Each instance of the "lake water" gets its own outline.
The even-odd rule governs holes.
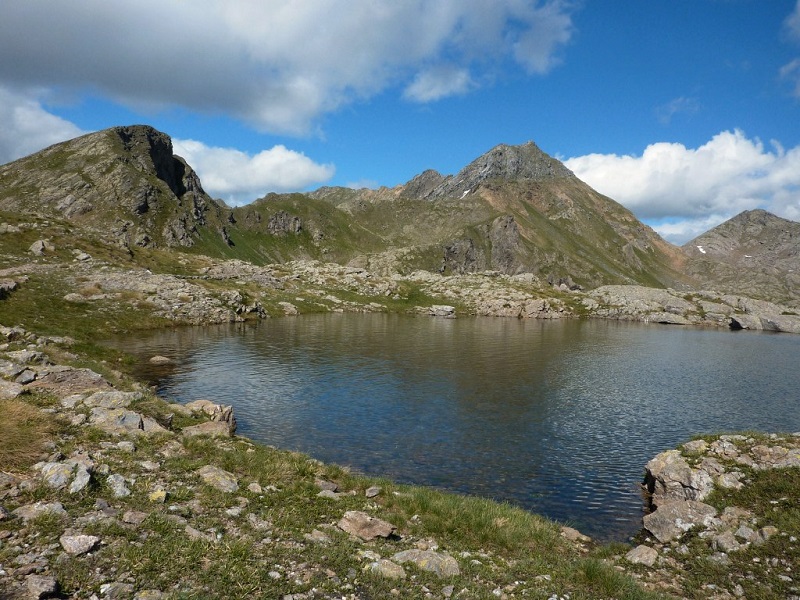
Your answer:
[[[601,539],[626,539],[641,527],[642,499],[639,485],[645,463],[659,452],[672,448],[696,434],[743,430],[800,431],[800,336],[593,321],[543,321],[482,318],[445,319],[376,314],[366,315],[331,314],[267,320],[251,325],[176,329],[114,340],[113,344],[141,357],[139,375],[157,386],[161,396],[181,403],[203,398],[234,405],[240,434],[277,447],[303,451],[323,461],[347,465],[360,472],[510,502],[568,524]],[[149,365],[146,360],[159,353],[176,361],[166,368]]]

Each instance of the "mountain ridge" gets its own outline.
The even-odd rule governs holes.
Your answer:
[[[747,288],[751,295],[800,300],[792,289],[800,289],[800,282],[779,283],[795,264],[797,235],[763,233],[777,245],[774,250],[766,238],[755,246],[743,237],[757,231],[796,231],[794,222],[767,217],[765,211],[751,211],[731,220],[730,230],[715,228],[716,241],[701,236],[680,248],[666,242],[622,205],[596,191],[532,142],[516,146],[499,144],[451,176],[427,169],[401,186],[374,190],[324,187],[308,193],[269,194],[245,206],[231,208],[207,195],[191,166],[174,154],[170,137],[146,125],[109,128],[55,145],[0,167],[0,211],[35,214],[90,231],[130,252],[137,247],[173,249],[264,264],[309,258],[390,274],[425,270],[446,275],[495,271],[508,274],[529,273],[553,284],[586,289],[614,283],[689,289],[701,286],[735,291],[736,277],[754,270],[714,250],[738,235],[737,247],[755,249],[740,254],[758,255],[769,263]],[[737,226],[737,218],[750,224]]]

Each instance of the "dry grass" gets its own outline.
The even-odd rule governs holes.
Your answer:
[[[17,400],[0,401],[0,470],[8,470],[12,471],[26,468],[41,459],[45,442],[50,439],[55,429],[52,417],[33,406]]]

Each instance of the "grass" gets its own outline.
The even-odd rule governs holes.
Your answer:
[[[0,406],[0,469],[18,471],[26,468],[41,459],[45,448],[45,443],[49,441],[56,430],[56,425],[52,416],[29,404],[18,400],[2,400]]]

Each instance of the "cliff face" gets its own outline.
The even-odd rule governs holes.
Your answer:
[[[76,225],[87,227],[123,246],[193,246],[198,233],[198,227],[206,225],[211,213],[218,218],[223,211],[204,191],[197,175],[183,159],[174,155],[170,137],[148,126],[114,127],[52,146],[33,155],[0,167],[0,209],[52,218],[63,218]]]

